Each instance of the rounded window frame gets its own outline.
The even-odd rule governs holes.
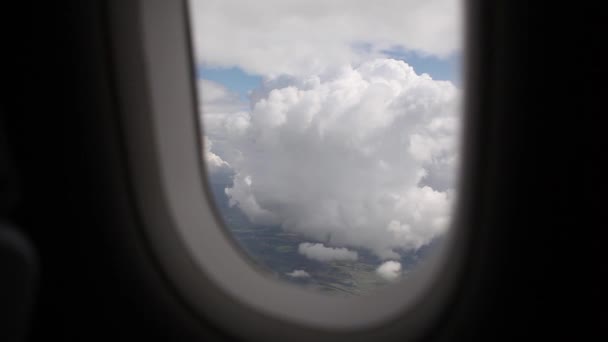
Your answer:
[[[332,340],[339,336],[348,337],[350,341],[365,340],[372,336],[419,336],[440,315],[453,292],[464,261],[469,234],[470,208],[466,184],[470,184],[467,168],[474,156],[465,153],[460,174],[459,195],[451,227],[442,248],[410,279],[377,291],[373,295],[348,298],[327,296],[268,278],[254,269],[228,235],[215,209],[207,182],[196,96],[196,84],[188,19],[187,1],[145,0],[115,0],[109,4],[110,36],[112,45],[118,100],[134,200],[143,224],[143,235],[163,274],[183,303],[195,313],[238,335],[268,339],[288,336],[303,340],[311,338]],[[472,115],[469,78],[465,77],[465,116],[463,152],[475,137],[467,128]],[[467,70],[470,60],[464,57]]]

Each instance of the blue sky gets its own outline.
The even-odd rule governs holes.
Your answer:
[[[442,59],[434,56],[422,56],[419,54],[414,52],[398,50],[381,51],[391,58],[404,61],[413,67],[417,74],[426,73],[436,80],[448,80],[455,84],[458,88],[461,84],[460,66],[461,60],[461,55],[451,55],[450,57]]]
[[[236,67],[228,68],[212,68],[198,67],[198,77],[221,84],[233,93],[238,93],[244,101],[247,99],[248,91],[255,89],[261,84],[262,77],[258,75],[251,75]]]
[[[404,61],[411,65],[418,74],[425,73],[429,74],[434,80],[448,80],[453,82],[456,86],[460,86],[461,82],[460,67],[461,57],[458,55],[453,55],[447,58],[441,59],[434,56],[422,56],[413,52],[398,50],[382,51],[389,57],[395,59]],[[238,67],[226,68],[216,68],[198,67],[198,77],[216,82],[222,85],[232,92],[239,94],[242,100],[247,100],[248,92],[258,87],[262,81],[262,77],[258,75],[252,75],[245,72]]]

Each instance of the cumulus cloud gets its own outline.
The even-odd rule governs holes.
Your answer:
[[[400,262],[390,260],[392,261],[387,261],[380,265],[376,270],[377,274],[384,279],[390,281],[394,281],[401,275],[401,271],[402,267]]]
[[[294,271],[285,274],[291,277],[298,278],[309,278],[310,276],[311,275],[307,272],[303,270],[294,270]]]
[[[298,249],[299,253],[311,259],[323,262],[336,261],[356,261],[358,258],[358,252],[351,251],[346,248],[336,248],[326,247],[320,243],[301,243]]]
[[[232,93],[223,86],[215,82],[199,78],[197,87],[200,104],[199,112],[204,113],[205,127],[205,132],[214,141],[223,139],[223,136],[214,135],[215,132],[234,131],[242,130],[242,120],[239,120],[239,114],[244,116],[247,109],[247,103],[243,103],[240,99],[238,94]],[[227,115],[232,119],[226,122]]]
[[[445,231],[449,222],[455,172],[458,160],[459,91],[451,82],[433,80],[427,75],[418,75],[406,62],[389,59],[376,59],[357,66],[345,65],[332,74],[279,78],[267,81],[252,97],[249,111],[232,110],[213,117],[212,123],[208,124],[206,111],[204,116],[205,132],[209,137],[218,137],[220,146],[215,152],[234,170],[233,186],[225,190],[232,205],[238,205],[254,224],[277,225],[330,246],[347,246],[367,248],[383,259],[398,258],[398,251],[417,249]]]
[[[231,92],[223,86],[215,82],[203,79],[199,79],[197,88],[198,92],[198,98],[200,102],[199,112],[203,118],[205,136],[204,141],[205,159],[208,163],[209,172],[222,171],[226,171],[229,166],[225,159],[234,159],[236,154],[241,153],[228,140],[229,137],[237,136],[246,130],[249,121],[248,104],[242,101],[238,94]]]
[[[207,168],[210,173],[213,174],[223,171],[227,171],[230,169],[230,165],[220,157],[211,151],[213,143],[208,137],[204,137],[204,156]]]
[[[195,40],[197,60],[207,66],[231,67],[237,66],[250,73],[265,75],[289,74],[298,76],[321,72],[329,67],[350,63],[356,64],[374,57],[386,57],[385,51],[398,49],[417,52],[422,55],[445,57],[456,51],[461,45],[461,0],[384,0],[380,1],[358,0],[275,0],[253,1],[225,0],[191,0],[190,3]]]

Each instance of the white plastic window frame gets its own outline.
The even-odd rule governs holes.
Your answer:
[[[174,287],[181,300],[197,314],[240,336],[274,338],[297,330],[303,333],[299,336],[344,335],[364,337],[366,332],[391,331],[401,337],[418,335],[426,329],[446,305],[461,266],[468,233],[463,226],[463,181],[459,185],[460,197],[443,247],[412,277],[367,296],[345,298],[318,293],[267,277],[254,269],[235,244],[220,221],[206,182],[207,177],[202,156],[200,124],[197,111],[196,84],[188,22],[187,1],[149,0],[115,0],[109,6],[110,39],[112,44],[118,100],[125,138],[129,170],[135,200],[142,223],[144,236],[159,264],[160,270]]]

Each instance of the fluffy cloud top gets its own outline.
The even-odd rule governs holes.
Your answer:
[[[278,0],[250,1],[228,0],[190,0],[198,61],[206,65],[226,67],[237,66],[250,73],[265,75],[291,74],[300,76],[324,71],[327,67],[349,63],[359,63],[372,58],[385,56],[383,51],[391,49],[415,51],[423,55],[446,56],[456,51],[461,45],[461,6],[459,0],[383,0],[379,1],[359,0]]]
[[[223,86],[212,81],[200,79],[198,86],[198,97],[201,103],[199,111],[204,114],[205,134],[215,143],[222,141],[224,137],[220,135],[213,135],[214,131],[223,134],[227,131],[238,131],[240,122],[239,115],[244,116],[249,116],[246,112],[247,108],[246,104],[241,102],[238,95],[230,92]],[[226,120],[226,114],[231,113],[231,120]]]
[[[253,97],[250,111],[234,110],[213,116],[211,121],[204,114],[205,132],[209,137],[221,137],[216,152],[234,171],[234,185],[226,190],[232,205],[238,205],[254,223],[276,225],[333,246],[350,246],[367,248],[383,259],[398,258],[397,249],[408,250],[418,248],[444,232],[449,222],[458,147],[457,143],[459,104],[459,92],[450,82],[433,80],[427,75],[418,75],[405,62],[389,59],[376,59],[354,67],[346,64],[333,74],[283,78],[268,81]]]
[[[402,267],[400,262],[394,261],[387,261],[378,267],[376,271],[379,276],[386,280],[393,281],[397,279],[401,275],[401,271]]]
[[[296,278],[309,278],[310,276],[311,275],[307,272],[303,270],[295,270],[287,274],[288,276]]]
[[[198,85],[198,97],[200,101],[200,105],[199,112],[201,113],[204,125],[204,151],[208,169],[212,174],[221,171],[225,171],[228,164],[225,159],[233,159],[237,156],[229,155],[237,151],[232,147],[229,137],[237,135],[246,130],[249,123],[249,114],[247,111],[247,104],[242,102],[237,94],[231,92],[221,85],[204,79],[200,79]]]
[[[208,137],[204,137],[204,158],[207,167],[210,173],[213,174],[219,172],[223,170],[230,170],[230,165],[220,157],[211,151],[213,143]]]
[[[298,249],[299,253],[311,259],[323,262],[336,261],[336,260],[349,261],[356,261],[358,258],[358,253],[344,248],[336,248],[326,247],[320,243],[301,243]]]

